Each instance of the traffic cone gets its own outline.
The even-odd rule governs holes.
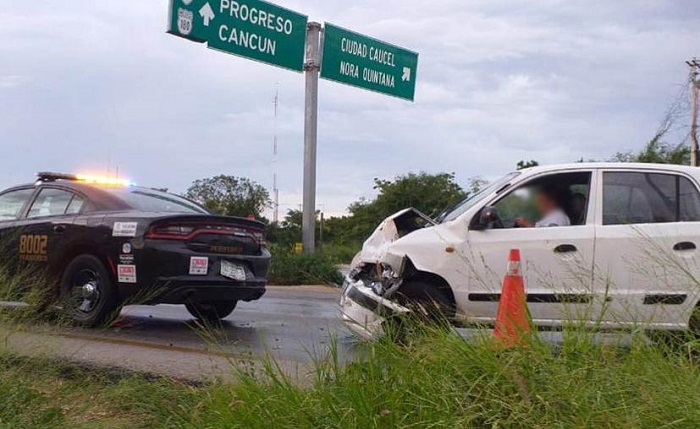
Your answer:
[[[529,313],[526,302],[526,297],[524,283],[521,270],[521,264],[520,253],[518,249],[512,249],[510,252],[507,270],[500,299],[494,332],[494,336],[498,342],[507,347],[511,347],[522,344],[524,339],[530,335],[531,331],[531,322]]]

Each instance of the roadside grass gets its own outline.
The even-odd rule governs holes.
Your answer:
[[[350,264],[362,247],[361,242],[355,245],[341,244],[330,243],[332,244],[324,244],[319,250],[319,252],[336,264]]]
[[[700,375],[694,354],[700,350],[697,343],[689,343],[673,352],[649,345],[640,336],[627,348],[598,345],[585,333],[565,336],[564,344],[554,349],[548,344],[536,340],[526,347],[510,350],[499,349],[486,337],[470,342],[450,333],[429,330],[408,345],[400,346],[385,340],[370,346],[365,361],[342,367],[332,358],[317,365],[315,386],[305,389],[272,369],[262,380],[244,376],[239,384],[211,386],[209,393],[197,407],[199,414],[181,418],[182,427],[300,428],[477,427],[548,428],[555,427],[598,428],[699,427],[700,420]]]
[[[43,270],[29,267],[23,267],[11,273],[4,265],[0,265],[0,302],[16,304],[15,306],[5,307],[0,307],[0,321],[6,325],[11,324],[35,323],[49,320],[53,323],[60,324],[67,322],[66,318],[56,307],[55,297],[51,293],[50,283]]]
[[[0,351],[0,428],[76,428],[130,428],[171,427],[167,414],[152,414],[153,407],[165,410],[177,407],[185,403],[192,403],[188,400],[194,392],[193,388],[172,381],[149,379],[139,376],[111,373],[72,366],[41,358],[33,359],[19,358]]]
[[[365,346],[364,358],[353,364],[341,365],[334,347],[327,358],[316,362],[313,384],[304,384],[280,371],[273,360],[267,360],[264,374],[231,367],[238,376],[234,383],[215,382],[193,387],[173,380],[155,380],[137,376],[107,374],[43,360],[27,360],[0,355],[0,427],[60,427],[267,428],[453,428],[457,427],[530,428],[695,428],[700,426],[700,374],[697,357],[700,353],[700,344],[692,341],[670,348],[649,343],[640,333],[623,345],[601,345],[590,332],[565,331],[562,345],[555,347],[535,338],[526,346],[508,350],[495,346],[489,335],[468,342],[450,332],[426,329],[401,346],[386,339]]]
[[[272,246],[271,251],[273,256],[268,277],[269,284],[282,286],[293,285],[317,285],[334,284],[338,285],[342,284],[343,279],[333,259],[322,253],[314,255],[297,254],[288,249]]]
[[[700,342],[690,337],[675,338],[667,343],[647,341],[642,324],[631,336],[620,334],[618,343],[596,341],[595,333],[572,324],[562,331],[563,344],[553,346],[535,336],[524,346],[508,350],[495,346],[488,332],[467,342],[450,330],[429,329],[421,324],[409,330],[414,334],[399,345],[386,338],[360,347],[356,363],[343,364],[333,345],[327,357],[315,362],[310,384],[288,375],[270,358],[264,364],[266,371],[251,371],[249,366],[230,366],[237,377],[232,383],[214,381],[193,387],[174,380],[77,367],[65,362],[41,358],[19,358],[0,348],[0,428],[180,428],[184,429],[237,428],[607,428],[700,428]],[[22,298],[29,304],[25,309],[0,310],[0,323],[23,325],[42,320],[50,314],[43,293],[46,283],[38,273],[27,272],[11,276],[0,270],[0,300],[13,301]],[[310,271],[304,255],[278,257],[292,273],[303,273],[313,280],[324,278],[324,272]],[[211,343],[217,343],[216,332],[211,332]]]

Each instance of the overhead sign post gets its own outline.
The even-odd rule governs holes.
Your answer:
[[[283,8],[260,0],[171,0],[170,4],[169,33],[197,42],[206,43],[209,48],[240,56],[276,66],[301,72],[303,68],[306,36],[307,16]]]
[[[319,77],[412,101],[415,95],[418,54],[402,48],[329,24],[323,29],[320,23],[309,22],[306,16],[260,0],[170,0],[168,33],[199,43],[206,43],[209,48],[299,72],[304,71],[306,78],[304,145],[304,184],[302,233],[303,249],[308,255],[315,252],[318,96]]]
[[[415,95],[418,60],[418,54],[414,52],[326,23],[324,33],[324,41],[321,74],[322,78],[358,87],[372,91],[412,101]]]
[[[303,206],[302,215],[302,239],[304,252],[308,254],[315,253],[316,202],[317,145],[318,91],[319,81],[321,25],[312,21],[308,26],[307,35],[305,71],[306,77],[305,100],[304,154]]]

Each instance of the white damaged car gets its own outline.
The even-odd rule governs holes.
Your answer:
[[[650,330],[700,330],[700,319],[696,311],[700,297],[700,169],[667,165],[604,163],[539,167],[511,173],[487,186],[434,221],[414,209],[404,210],[386,219],[369,238],[353,262],[340,303],[343,319],[354,333],[366,340],[382,334],[386,318],[411,311],[415,303],[459,324],[494,324],[509,249],[521,250],[528,306],[535,325],[554,327],[577,321],[606,328],[628,328],[642,325]],[[540,211],[547,192],[555,201],[559,221],[543,225],[544,218],[553,218]]]

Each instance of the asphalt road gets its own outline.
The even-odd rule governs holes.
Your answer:
[[[357,343],[344,328],[339,317],[338,301],[340,296],[340,290],[322,287],[291,288],[271,287],[260,301],[240,303],[236,310],[217,327],[205,327],[195,321],[183,306],[165,305],[151,306],[134,306],[124,309],[118,321],[109,329],[97,332],[79,330],[82,334],[108,339],[119,339],[137,341],[145,344],[201,350],[208,350],[224,354],[262,356],[269,354],[279,359],[300,362],[309,362],[327,352],[332,341],[336,341],[342,355],[348,354]]]
[[[104,366],[195,380],[211,377],[227,377],[231,375],[231,365],[242,367],[238,363],[260,367],[266,356],[271,356],[288,373],[297,374],[310,369],[314,360],[324,356],[333,348],[343,360],[352,359],[359,347],[359,342],[342,326],[338,311],[339,290],[323,287],[270,287],[262,300],[242,304],[218,327],[204,327],[191,316],[183,306],[164,305],[154,306],[133,306],[125,308],[118,319],[111,327],[98,330],[46,326],[16,329],[0,329],[0,336],[6,347],[17,353],[34,356],[41,354],[91,365]]]
[[[153,307],[135,306],[125,308],[116,322],[109,328],[98,330],[49,326],[0,326],[0,343],[12,352],[29,356],[46,355],[50,357],[93,366],[108,367],[195,381],[210,378],[232,378],[237,370],[252,371],[262,370],[266,357],[273,357],[276,365],[287,374],[303,382],[313,374],[313,362],[334,350],[342,363],[355,359],[363,353],[361,343],[347,331],[340,320],[338,304],[340,293],[338,289],[322,287],[270,287],[263,299],[250,303],[241,303],[234,313],[216,327],[205,327],[193,319],[183,306],[162,305]],[[624,346],[628,341],[626,336],[599,334],[598,341]],[[561,333],[550,332],[539,334],[548,342],[555,344],[562,342]],[[489,332],[460,328],[459,333],[466,339]]]

